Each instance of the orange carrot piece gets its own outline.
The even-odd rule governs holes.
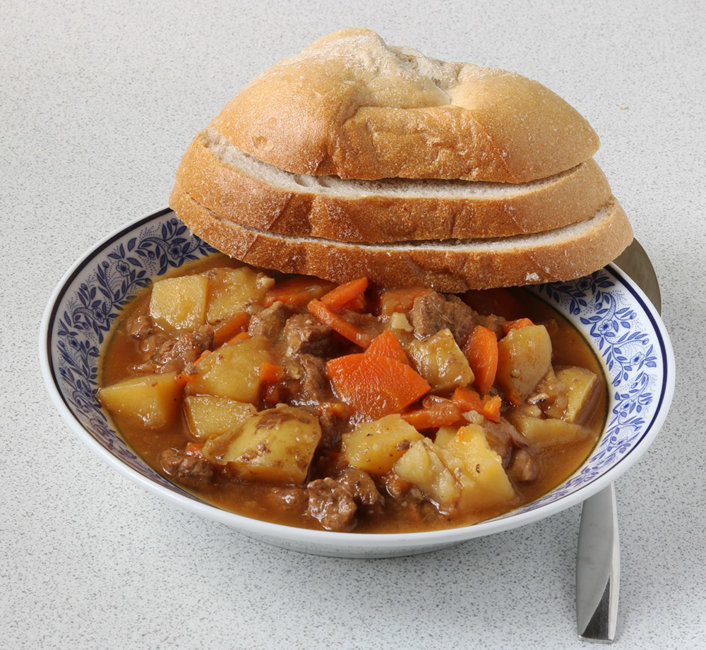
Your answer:
[[[251,335],[246,331],[237,334],[226,342],[225,345],[228,345],[236,343],[240,341],[251,339]]]
[[[244,312],[238,312],[230,318],[217,325],[214,333],[213,342],[213,347],[218,347],[231,339],[240,332],[247,323],[249,319],[249,315]]]
[[[502,400],[498,395],[481,397],[476,391],[466,388],[459,387],[454,392],[451,399],[457,404],[462,411],[475,410],[489,420],[498,423],[500,420],[500,408],[502,404]]]
[[[388,357],[409,365],[409,360],[404,349],[395,335],[390,330],[386,330],[373,339],[366,351],[366,354],[369,354]]]
[[[366,306],[366,297],[364,293],[359,296],[347,303],[346,302],[345,308],[352,311],[363,311]]]
[[[270,289],[267,292],[263,298],[263,304],[267,307],[278,301],[286,305],[295,309],[303,307],[308,304],[310,300],[319,298],[327,293],[336,286],[332,283],[318,278],[307,276],[296,276],[284,280],[276,284]]]
[[[497,337],[491,329],[478,325],[472,331],[464,347],[464,353],[474,374],[476,386],[481,394],[487,394],[494,383],[498,364],[498,352]]]
[[[202,450],[205,443],[197,443],[191,442],[186,445],[184,450],[187,455],[194,456],[205,460]]]
[[[390,315],[396,312],[406,313],[411,309],[416,298],[432,293],[431,289],[427,287],[413,287],[415,288],[387,290],[380,297],[380,306],[382,315]]]
[[[519,328],[535,325],[529,318],[520,318],[515,320],[509,321],[503,325],[503,329],[505,334],[514,329],[521,329]]]
[[[368,278],[364,276],[345,283],[341,284],[321,297],[321,302],[333,311],[338,311],[353,301],[359,299],[364,293],[368,286]]]
[[[332,385],[337,396],[352,407],[355,412],[366,419],[374,420],[385,415],[398,412],[424,395],[430,390],[429,384],[411,367],[388,357],[358,353],[335,358],[327,362],[327,368]]]
[[[282,381],[285,375],[283,366],[274,364],[267,362],[263,362],[260,367],[260,375],[259,373],[260,382],[273,384]]]
[[[315,299],[309,302],[308,307],[309,311],[322,322],[330,327],[345,338],[361,347],[366,348],[370,345],[371,341],[370,335],[352,324],[346,321],[320,301]]]
[[[514,390],[508,390],[505,394],[506,399],[514,406],[519,406],[523,401],[522,397]]]
[[[191,375],[184,372],[176,374],[175,379],[176,383],[181,386],[184,386],[192,380],[197,375]]]
[[[431,400],[430,397],[425,398],[422,408],[402,413],[400,417],[419,430],[423,430],[456,424],[463,420],[461,410],[455,402],[444,398],[437,397]]]

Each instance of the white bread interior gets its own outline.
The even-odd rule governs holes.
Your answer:
[[[483,240],[420,241],[377,244],[351,243],[308,237],[293,237],[250,228],[221,218],[195,201],[176,185],[170,204],[193,232],[227,254],[247,263],[284,272],[312,275],[340,283],[365,274],[372,281],[387,287],[429,286],[437,290],[450,292],[568,280],[589,274],[613,260],[632,240],[632,228],[622,208],[613,198],[588,219],[562,228],[535,234]]]
[[[343,180],[335,176],[317,176],[294,174],[279,169],[240,151],[212,127],[198,134],[185,153],[177,172],[177,183],[198,202],[222,217],[250,227],[293,236],[312,236],[343,241],[380,242],[421,239],[480,238],[502,237],[553,229],[588,218],[611,197],[610,185],[594,160],[590,159],[567,171],[548,178],[519,185],[515,184],[423,179]]]

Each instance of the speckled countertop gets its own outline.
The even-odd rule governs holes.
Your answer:
[[[700,2],[623,2],[562,3],[372,2],[332,10],[323,2],[62,2],[5,0],[0,41],[0,246],[0,308],[3,369],[0,471],[0,648],[566,648],[583,646],[575,636],[574,569],[580,508],[576,507],[539,523],[428,555],[388,560],[337,560],[297,554],[257,543],[161,501],[108,468],[73,435],[52,407],[41,381],[36,350],[39,319],[53,286],[77,257],[116,227],[165,207],[178,161],[188,141],[250,77],[322,35],[348,24],[372,27],[392,43],[412,45],[431,56],[504,67],[538,79],[573,103],[591,122],[603,140],[598,159],[656,267],[663,288],[664,318],[673,338],[679,375],[671,415],[648,454],[617,483],[622,545],[622,584],[618,646],[625,648],[704,647],[706,635],[705,345],[706,223],[703,36],[706,31],[706,15]]]

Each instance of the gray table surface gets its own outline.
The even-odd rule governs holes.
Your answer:
[[[69,265],[95,242],[118,227],[166,206],[176,166],[188,141],[249,78],[322,35],[344,26],[371,26],[393,44],[409,44],[434,57],[508,68],[540,80],[575,105],[591,122],[603,141],[597,157],[656,267],[663,286],[664,317],[675,347],[678,375],[671,416],[647,455],[618,482],[623,570],[618,646],[626,648],[704,647],[706,635],[706,497],[704,478],[706,377],[703,339],[706,320],[705,115],[704,39],[706,10],[701,2],[490,3],[394,1],[334,5],[321,2],[65,2],[2,0],[0,34],[0,155],[2,412],[0,466],[0,648],[329,648],[567,648],[584,646],[575,636],[574,569],[580,508],[575,507],[542,522],[428,555],[390,560],[358,561],[313,557],[266,546],[166,504],[108,468],[72,434],[49,402],[37,368],[37,327],[51,290]]]

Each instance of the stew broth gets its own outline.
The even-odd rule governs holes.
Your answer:
[[[545,324],[551,339],[552,367],[575,366],[589,370],[598,377],[597,386],[582,419],[583,435],[577,440],[564,444],[526,444],[537,474],[535,479],[522,481],[509,477],[515,496],[498,505],[465,508],[443,507],[414,486],[409,492],[409,481],[401,482],[408,490],[402,498],[393,497],[384,478],[374,475],[373,480],[384,501],[372,507],[359,504],[353,530],[368,533],[411,532],[472,524],[508,511],[539,498],[561,483],[577,469],[589,454],[602,430],[606,413],[606,387],[600,364],[585,340],[569,322],[539,298],[522,289],[507,290],[514,303],[521,305],[522,315],[536,324]],[[347,462],[341,454],[341,435],[367,418],[353,415],[344,425],[338,424],[340,432],[322,440],[311,463],[305,484],[293,487],[271,481],[245,480],[235,472],[219,467],[219,479],[200,485],[179,485],[218,507],[246,516],[287,525],[318,529],[323,525],[306,511],[306,484],[331,472],[335,476]],[[146,289],[127,306],[116,324],[103,351],[101,370],[101,386],[108,387],[130,377],[148,374],[146,338],[136,339],[127,325],[132,316],[149,313],[152,287]],[[175,480],[165,469],[162,454],[169,449],[182,450],[196,441],[181,407],[174,420],[156,428],[145,427],[144,420],[114,408],[109,408],[120,433],[137,454],[162,475]],[[363,316],[354,310],[341,312],[348,321],[363,329],[369,328],[372,337],[390,325],[380,328],[380,290],[368,288]],[[218,268],[243,266],[219,255],[180,270],[179,275],[201,274]],[[362,351],[334,333],[332,347],[323,356],[328,358]],[[291,381],[288,388],[278,389],[276,397],[287,403],[299,404],[298,395],[291,395]],[[407,351],[411,341],[420,338],[402,328],[394,331]],[[503,420],[514,409],[503,392],[495,387],[492,392],[501,395]],[[286,366],[282,344],[273,345],[275,366]],[[261,390],[255,405],[259,411],[273,407],[276,400],[264,398]],[[435,430],[422,430],[429,441],[435,438]],[[416,401],[402,411],[414,410],[421,402]],[[448,401],[450,392],[441,390],[442,399]],[[152,324],[154,331],[165,337],[158,325]],[[377,315],[375,319],[364,314],[368,309]],[[261,305],[248,310],[256,314]],[[305,307],[290,313],[307,312]],[[183,367],[176,377],[184,375]]]

